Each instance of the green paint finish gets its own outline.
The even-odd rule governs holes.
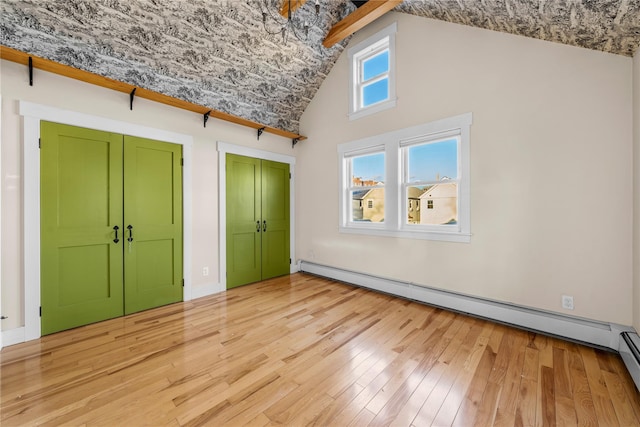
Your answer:
[[[290,273],[290,192],[289,165],[272,161],[262,160],[262,219],[267,223],[267,230],[262,235],[262,280],[283,275]]]
[[[289,165],[281,163],[230,154],[227,153],[226,164],[227,271],[227,289],[273,277],[288,274],[290,270],[289,258],[290,254],[289,223]]]
[[[113,226],[122,227],[123,198],[122,167],[123,140],[121,135],[46,122],[41,123],[41,276],[42,333],[46,334],[123,315],[123,271],[122,242],[115,244]]]
[[[260,190],[261,186],[260,160],[231,154],[227,154],[226,163],[226,225],[227,285],[228,289],[245,284],[261,280],[261,194]]]
[[[124,136],[124,213],[126,234],[124,236],[125,314],[131,313],[179,301],[183,299],[182,276],[182,170],[180,165],[182,146],[129,136]],[[133,239],[130,245],[127,239],[132,235]],[[132,226],[131,233],[127,229],[128,225]]]
[[[46,122],[41,123],[41,276],[42,333],[47,334],[182,300],[182,187],[181,146],[172,144]],[[132,225],[133,241],[129,244],[127,225]],[[115,242],[114,226],[118,226],[119,242]]]

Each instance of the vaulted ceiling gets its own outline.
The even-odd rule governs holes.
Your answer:
[[[356,9],[348,0],[320,0],[321,19],[317,27],[312,27],[307,42],[291,37],[285,45],[280,36],[267,34],[262,25],[262,14],[257,0],[3,0],[0,4],[2,45],[114,79],[290,132],[298,133],[300,117],[348,42],[348,38],[329,48],[323,47],[322,41],[333,26]],[[640,0],[404,0],[395,11],[622,55],[632,56],[640,45]],[[299,9],[302,19],[313,19],[313,2],[309,1]],[[282,0],[265,0],[278,5]]]

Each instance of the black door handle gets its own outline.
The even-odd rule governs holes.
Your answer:
[[[267,230],[267,223],[265,219],[263,222],[263,232],[266,232]]]
[[[256,224],[256,231],[259,232],[260,232],[260,221],[258,220]]]
[[[117,225],[113,227],[113,230],[115,230],[115,239],[112,241],[117,244],[119,241],[118,236],[118,232],[119,228]]]
[[[130,242],[134,241],[133,240],[132,229],[133,229],[132,225],[128,225],[127,228],[129,231],[129,238],[127,240]]]

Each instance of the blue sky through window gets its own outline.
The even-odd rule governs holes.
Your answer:
[[[377,153],[369,155],[356,157],[352,158],[352,171],[353,175],[352,178],[360,178],[364,181],[384,182],[384,171],[385,167],[384,162],[384,153]]]
[[[457,178],[457,139],[446,140],[446,141],[417,145],[408,148],[409,162],[409,182],[424,181],[436,181],[440,180],[444,177]]]
[[[363,81],[366,81],[372,78],[388,71],[389,69],[389,54],[388,50],[387,50],[363,62]]]
[[[378,102],[386,100],[388,97],[388,79],[385,78],[374,83],[370,85],[363,87],[363,105],[366,106],[371,105]]]

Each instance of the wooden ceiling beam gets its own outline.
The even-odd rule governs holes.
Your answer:
[[[210,117],[255,129],[263,129],[263,131],[294,140],[301,141],[306,139],[306,137],[295,133],[271,127],[201,105],[193,103],[150,90],[139,87],[90,72],[82,70],[4,46],[0,45],[0,58],[28,66],[30,57],[34,68],[113,90],[129,94],[135,89],[135,96],[173,107],[191,111],[203,115],[209,113]]]
[[[383,15],[394,8],[404,0],[370,0],[332,27],[323,42],[324,47],[329,48]]]
[[[297,9],[301,7],[305,4],[306,0],[282,0],[280,11],[279,10],[280,15],[284,17],[284,18],[288,18],[288,13],[290,9],[292,13]]]

